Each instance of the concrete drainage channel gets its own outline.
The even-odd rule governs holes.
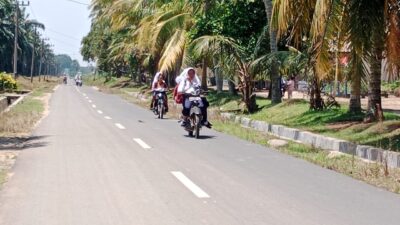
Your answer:
[[[280,125],[267,124],[266,122],[253,120],[245,117],[241,117],[231,113],[221,113],[221,117],[226,120],[232,121],[248,128],[252,128],[259,131],[271,134],[278,137],[298,142],[316,147],[324,150],[343,153],[356,156],[362,159],[385,164],[392,168],[400,168],[400,153],[389,151],[371,146],[359,145],[343,140],[327,137],[309,132],[291,128]]]
[[[6,112],[8,111],[17,104],[24,99],[24,97],[30,93],[30,91],[16,91],[15,93],[11,94],[5,94],[4,96],[0,96],[0,113]]]

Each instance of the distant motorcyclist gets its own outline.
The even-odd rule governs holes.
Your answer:
[[[161,74],[156,78],[158,78],[156,82],[153,83],[152,88],[153,93],[152,104],[151,108],[154,109],[156,106],[156,93],[160,91],[162,91],[164,95],[164,100],[165,112],[168,112],[168,98],[166,94],[167,89],[168,91],[168,86],[164,79],[164,78],[163,74]]]
[[[67,84],[67,76],[65,75],[63,75],[63,83],[66,84]]]
[[[154,108],[155,99],[155,95],[154,88],[158,81],[160,76],[164,76],[162,72],[157,72],[155,75],[151,84],[151,89],[153,98],[152,98],[150,106],[150,110],[153,110]]]
[[[195,89],[200,87],[201,83],[199,78],[196,74],[195,69],[190,67],[190,68],[185,69],[176,79],[176,83],[178,84],[178,88],[177,90],[178,94],[183,94],[184,96],[183,103],[182,101],[183,106],[182,115],[182,122],[181,126],[186,127],[187,125],[187,120],[189,116],[190,113],[191,103],[188,98],[185,97],[185,93],[190,95]],[[202,112],[203,118],[202,125],[207,126],[205,127],[211,128],[212,124],[207,120],[207,109],[209,105],[208,101],[203,97],[201,101],[199,106]]]

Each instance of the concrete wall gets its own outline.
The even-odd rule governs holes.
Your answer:
[[[7,97],[0,97],[0,112],[3,112],[8,106],[8,102]]]

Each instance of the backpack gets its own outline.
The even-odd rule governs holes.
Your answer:
[[[173,91],[173,95],[174,99],[177,104],[182,104],[183,102],[183,94],[179,94],[178,92],[178,88],[179,84],[177,85],[176,85]]]

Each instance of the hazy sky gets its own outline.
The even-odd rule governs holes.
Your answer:
[[[27,13],[31,14],[29,18],[36,19],[47,27],[44,32],[44,36],[49,38],[51,43],[54,45],[55,54],[69,54],[73,59],[77,59],[83,66],[87,64],[82,62],[82,57],[80,54],[81,39],[89,32],[91,23],[89,17],[90,11],[87,5],[79,4],[79,3],[89,4],[91,0],[30,0],[30,6],[26,7]]]

